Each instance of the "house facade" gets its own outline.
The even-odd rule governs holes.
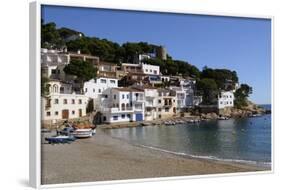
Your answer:
[[[218,109],[223,109],[229,107],[233,107],[234,105],[234,95],[233,91],[221,91],[218,96]]]
[[[157,112],[157,118],[160,119],[170,118],[176,115],[176,92],[172,90],[168,89],[157,89],[158,93]]]
[[[144,91],[139,89],[131,88],[109,88],[105,90],[101,96],[100,101],[101,106],[99,110],[102,114],[102,121],[105,123],[129,122],[132,121],[143,121],[144,119]]]
[[[88,97],[87,97],[83,94],[79,94],[74,92],[72,89],[72,85],[68,84],[62,83],[59,81],[51,80],[47,85],[49,90],[49,94],[41,97],[41,102],[42,108],[41,113],[41,117],[43,121],[49,121],[53,123],[57,120],[63,120],[79,118],[85,116],[86,116],[86,109],[88,101]]]

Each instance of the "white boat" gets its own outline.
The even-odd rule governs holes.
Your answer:
[[[76,130],[72,133],[74,137],[79,138],[86,138],[91,137],[94,133],[95,135],[95,131],[94,131],[91,129],[78,129]]]

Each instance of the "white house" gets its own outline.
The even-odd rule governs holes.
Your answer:
[[[160,70],[159,66],[146,64],[141,64],[142,70],[144,74],[149,75],[158,75],[160,74]]]
[[[99,108],[100,106],[100,100],[99,96],[103,93],[103,91],[109,88],[117,88],[118,86],[118,79],[115,78],[99,77],[95,79],[92,79],[84,83],[84,90],[85,96],[89,97],[89,98],[93,99],[93,106],[95,110]]]
[[[98,96],[102,94],[104,90],[105,90],[108,88],[117,88],[118,86],[118,79],[115,78],[99,77],[95,79],[92,79],[84,83],[84,90],[85,94],[87,97],[95,99],[99,97]]]
[[[129,88],[109,88],[105,90],[101,96],[101,98],[100,102],[101,106],[99,110],[102,114],[102,121],[106,123],[126,122],[133,121],[143,121],[144,119],[144,91],[139,89]]]
[[[233,107],[234,105],[234,95],[232,91],[222,91],[218,96],[218,109],[222,109],[228,107]]]
[[[72,85],[68,84],[62,83],[60,81],[50,80],[52,81],[48,82],[49,94],[41,97],[41,104],[42,106],[41,117],[43,121],[50,121],[54,123],[57,120],[68,119],[72,119],[82,117],[86,115],[86,109],[88,101],[88,97],[82,94],[76,94],[76,93],[72,91]]]

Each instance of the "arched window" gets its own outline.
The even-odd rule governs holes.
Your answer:
[[[126,105],[127,110],[129,107],[130,107],[128,102]]]
[[[53,92],[56,93],[58,92],[58,85],[54,84],[53,87]]]

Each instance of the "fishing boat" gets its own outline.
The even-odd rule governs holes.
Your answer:
[[[86,138],[94,136],[92,135],[95,134],[95,130],[90,129],[92,128],[87,128],[85,129],[76,129],[72,134],[74,137],[79,138]]]

